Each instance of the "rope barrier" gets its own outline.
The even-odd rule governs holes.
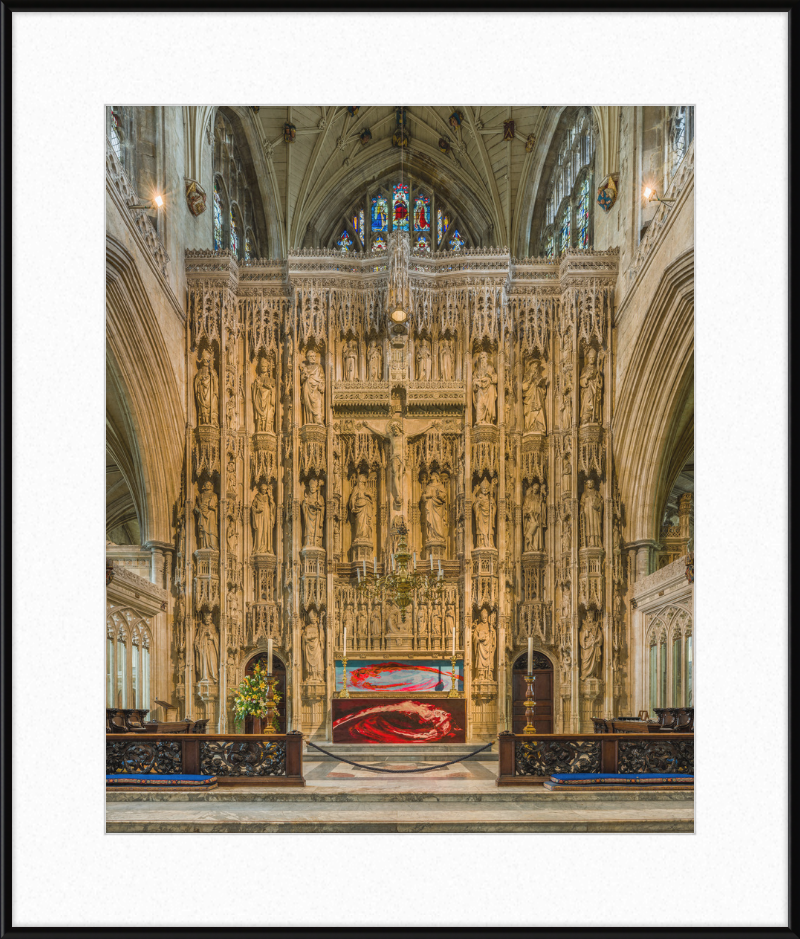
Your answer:
[[[307,739],[306,744],[332,758],[350,765],[370,771],[379,772],[400,774],[405,773],[425,772],[442,768],[455,764],[474,756],[481,752],[488,749],[493,745],[492,741],[472,753],[467,754],[457,759],[433,766],[421,768],[400,770],[395,770],[373,766],[367,766],[349,760],[342,756],[330,753]]]

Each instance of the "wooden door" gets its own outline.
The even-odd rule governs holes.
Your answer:
[[[278,680],[274,691],[282,697],[276,708],[279,728],[277,732],[282,734],[286,732],[286,670],[280,659],[273,655],[272,664],[272,676]],[[264,726],[267,722],[261,719],[248,716],[245,720],[244,733],[275,733],[274,729]],[[252,658],[247,664],[245,671],[245,675],[251,675],[256,664],[259,663],[263,666],[266,662],[266,655],[262,653]]]
[[[534,683],[534,727],[538,733],[553,733],[553,669],[535,669],[532,673],[536,679]],[[525,667],[519,668],[515,667],[512,672],[512,733],[522,733],[526,725],[525,712],[525,698],[527,691],[527,685],[525,678],[527,671]]]

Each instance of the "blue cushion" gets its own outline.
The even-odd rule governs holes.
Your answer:
[[[106,774],[106,784],[120,785],[163,786],[209,786],[216,783],[217,777],[213,775],[169,774],[139,774],[130,773],[126,774]]]
[[[596,785],[609,787],[614,786],[621,788],[632,785],[661,785],[693,784],[694,778],[693,774],[670,773],[627,773],[623,774],[601,773],[552,774],[549,779],[552,788],[585,787]]]
[[[662,773],[629,773],[625,774],[619,773],[564,773],[552,774],[550,778],[557,780],[569,780],[571,781],[584,779],[589,780],[598,780],[607,779],[616,780],[647,778],[663,778],[668,777],[672,778],[689,779],[693,779],[693,774],[682,774],[667,772]]]

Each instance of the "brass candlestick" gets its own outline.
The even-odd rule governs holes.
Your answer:
[[[450,698],[456,698],[460,697],[457,686],[456,663],[456,659],[454,656],[451,660],[452,669],[451,673],[452,677],[451,679],[452,685],[447,697]]]
[[[342,660],[343,664],[343,687],[339,694],[339,698],[349,698],[350,696],[349,692],[347,688],[347,658],[344,656]]]
[[[525,707],[526,725],[523,730],[523,734],[535,734],[535,727],[533,723],[535,705],[533,688],[535,681],[535,676],[530,675],[526,675],[525,680],[527,684],[527,688],[525,700]]]
[[[276,703],[274,699],[274,689],[278,679],[267,676],[268,692],[267,698],[265,703],[266,707],[266,711],[265,718],[267,722],[267,728],[266,732],[270,733],[274,732],[274,717],[276,709]]]

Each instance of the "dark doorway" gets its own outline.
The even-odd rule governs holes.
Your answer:
[[[286,733],[286,670],[284,664],[277,656],[273,655],[272,660],[272,676],[278,680],[274,691],[281,696],[277,709],[279,733]],[[276,731],[266,727],[266,720],[247,716],[245,720],[244,733],[271,733]],[[246,665],[245,674],[251,675],[257,662],[266,666],[267,658],[266,653],[259,653],[251,658]]]
[[[534,654],[533,669],[534,681],[534,727],[538,733],[553,733],[553,666],[549,659],[537,650]],[[528,667],[527,654],[523,654],[515,661],[512,672],[512,733],[522,733],[526,725],[525,714],[525,698],[527,690],[525,679]]]

